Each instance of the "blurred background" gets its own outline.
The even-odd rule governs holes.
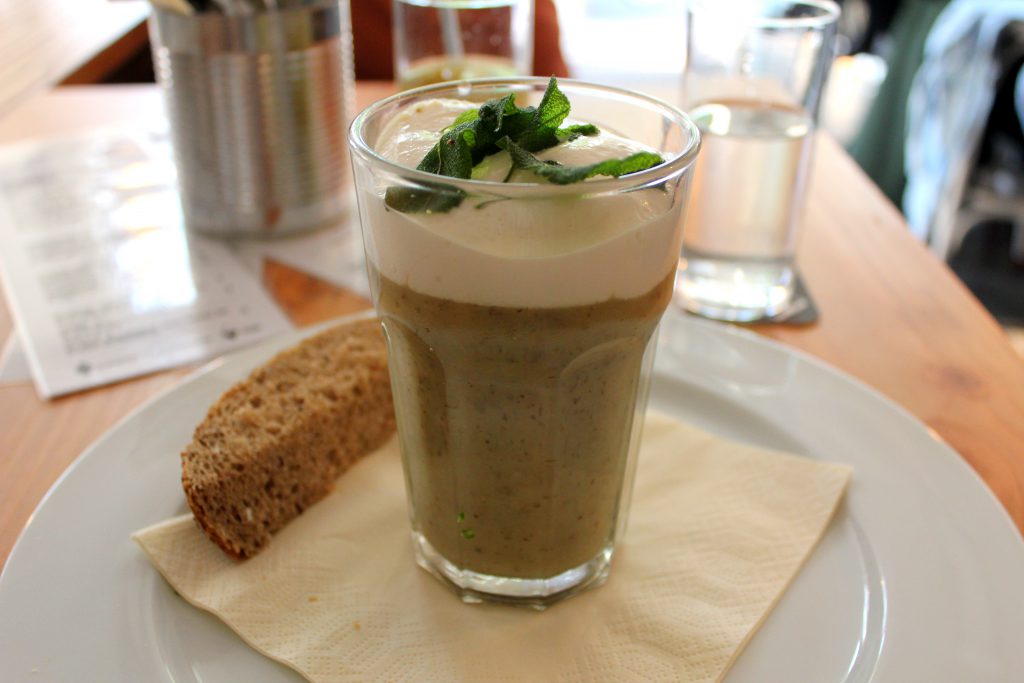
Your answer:
[[[903,212],[914,235],[951,268],[1009,332],[1017,348],[1024,354],[1024,75],[1024,0],[840,0],[842,11],[839,45],[822,108],[822,125],[842,143],[884,194]],[[0,116],[36,90],[56,84],[153,82],[153,71],[144,21],[150,6],[141,0],[0,0]],[[534,73],[564,75],[637,88],[677,101],[685,54],[685,4],[679,0],[537,0]],[[390,0],[351,0],[357,78],[392,78]]]
[[[1024,355],[1024,133],[1024,2],[1009,0],[839,0],[842,10],[838,48],[822,107],[822,125],[845,147],[890,200],[904,213],[914,234],[953,270],[1009,332],[1016,348]],[[685,61],[679,30],[685,19],[684,3],[661,0],[557,0],[564,55],[573,76],[647,89],[671,98]]]

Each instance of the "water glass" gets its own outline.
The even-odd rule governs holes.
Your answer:
[[[532,68],[534,0],[393,0],[393,22],[395,74],[400,90],[447,81],[488,77],[504,77],[529,74]]]
[[[683,89],[684,107],[702,132],[703,144],[695,175],[693,195],[687,218],[675,300],[692,312],[721,320],[750,321],[783,314],[792,299],[796,276],[794,264],[800,218],[818,114],[819,99],[833,58],[838,6],[829,0],[744,0],[726,3],[715,0],[694,0],[688,11],[687,56]]]

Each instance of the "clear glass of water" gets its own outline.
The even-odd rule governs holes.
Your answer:
[[[408,89],[436,83],[477,78],[528,75],[532,70],[534,0],[393,0],[394,55],[395,75],[400,89]]]
[[[796,276],[794,265],[800,215],[809,167],[820,97],[833,58],[838,6],[830,0],[742,0],[731,4],[713,0],[693,0],[688,11],[687,59],[683,89],[684,107],[702,132],[703,146],[696,169],[676,289],[676,301],[694,313],[721,320],[751,321],[783,314],[792,300]]]

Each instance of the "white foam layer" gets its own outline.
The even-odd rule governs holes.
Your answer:
[[[367,254],[384,277],[425,294],[467,303],[515,307],[563,307],[636,297],[646,293],[676,268],[680,246],[680,205],[672,205],[672,196],[661,189],[597,196],[570,196],[485,202],[482,198],[469,197],[456,209],[440,214],[404,214],[384,207],[382,186],[374,197],[364,197],[365,210],[373,233]],[[390,121],[379,138],[377,150],[383,157],[414,168],[458,114],[479,104],[455,100],[428,100],[407,108]],[[620,137],[605,132],[540,152],[537,157],[574,165],[621,157],[648,148]],[[488,158],[474,169],[473,179],[502,181],[508,173],[510,162],[505,152]],[[512,182],[537,182],[539,178],[530,172],[515,171]]]

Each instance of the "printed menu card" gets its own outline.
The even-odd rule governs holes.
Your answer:
[[[290,328],[287,319],[226,244],[185,232],[176,190],[173,160],[165,131],[140,129],[136,131],[106,130],[75,137],[17,144],[0,149],[0,262],[5,292],[40,395],[50,397],[208,358]]]

